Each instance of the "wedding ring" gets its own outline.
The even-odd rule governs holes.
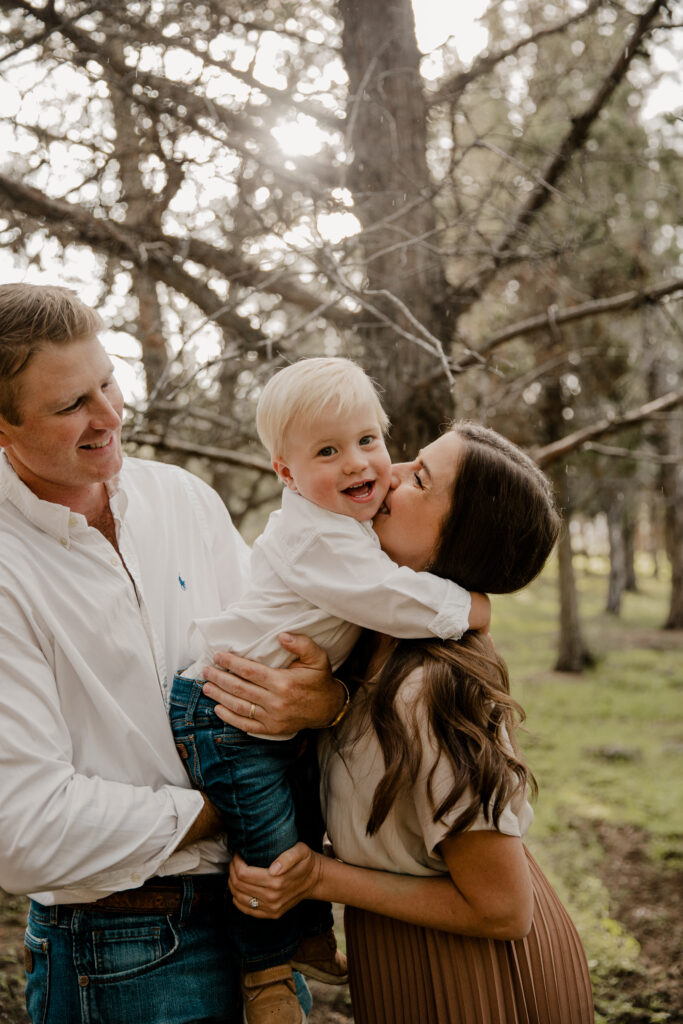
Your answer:
[[[251,706],[249,714],[249,719],[254,719],[256,707],[254,703],[252,703]]]
[[[255,897],[251,897],[249,901],[249,906],[253,909],[258,909],[259,905],[259,900]]]

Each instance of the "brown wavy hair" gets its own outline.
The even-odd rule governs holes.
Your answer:
[[[50,344],[66,344],[93,336],[102,328],[102,321],[98,313],[87,306],[69,288],[22,283],[0,284],[0,413],[10,424],[19,425],[21,421],[19,406],[22,375],[34,355],[44,346]]]
[[[350,740],[370,726],[376,732],[386,770],[375,791],[367,826],[369,836],[376,833],[386,818],[400,790],[415,783],[423,754],[418,738],[417,715],[423,713],[440,752],[427,777],[434,822],[448,814],[469,787],[473,797],[448,831],[450,837],[467,830],[480,811],[497,828],[501,813],[514,794],[526,786],[535,791],[535,780],[517,750],[514,730],[524,717],[523,709],[510,697],[508,670],[487,635],[470,631],[460,640],[393,640],[388,656],[372,679],[365,677],[379,638],[370,632],[361,637],[344,669],[350,683],[360,689],[358,713],[339,727],[339,743]],[[511,442],[485,427],[460,421],[452,426],[462,442],[454,473],[450,507],[444,519],[428,571],[457,582],[470,591],[504,593],[520,589],[540,572],[556,540],[560,524],[549,483],[534,462]],[[422,691],[405,724],[395,705],[398,692],[409,673],[422,669]],[[453,786],[437,806],[433,797],[432,779],[440,758],[446,757],[453,774]]]

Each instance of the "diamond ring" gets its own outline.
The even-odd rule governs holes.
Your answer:
[[[249,906],[253,909],[258,909],[259,905],[259,899],[254,896],[250,898],[249,902]]]

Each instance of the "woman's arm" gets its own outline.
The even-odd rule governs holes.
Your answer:
[[[440,847],[449,871],[448,876],[424,877],[400,875],[349,865],[313,852],[301,842],[281,855],[269,869],[251,868],[237,855],[231,864],[230,887],[238,908],[257,917],[278,917],[305,897],[347,904],[412,923],[461,934],[498,939],[516,939],[528,934],[533,910],[533,897],[528,867],[521,840],[492,831],[470,831],[454,839],[445,840]],[[253,896],[257,898],[260,906],[255,911],[248,903]]]

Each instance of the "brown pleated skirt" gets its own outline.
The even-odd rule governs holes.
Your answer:
[[[507,941],[472,938],[408,924],[351,907],[346,907],[345,924],[354,1024],[590,1024],[594,1021],[592,991],[585,954],[572,921],[534,859],[527,851],[535,896],[535,909],[531,932],[523,940]]]

